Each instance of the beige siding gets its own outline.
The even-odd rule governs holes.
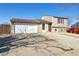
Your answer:
[[[64,24],[58,24],[58,20],[59,19],[55,18],[53,23],[52,26],[61,27],[67,27],[68,26],[67,23],[67,19],[64,19]]]
[[[68,22],[67,19],[64,19],[64,24],[58,24],[58,18],[54,18],[53,16],[43,16],[42,18],[43,20],[47,20],[52,22],[52,26],[56,27],[54,26],[59,27],[67,27],[68,26]]]
[[[45,24],[45,27],[47,33],[48,31],[48,24]]]
[[[43,16],[42,18],[43,20],[47,20],[52,22],[52,32],[55,32],[55,29],[59,30],[56,32],[61,32],[62,28],[64,33],[65,31],[66,33],[66,29],[68,26],[68,20],[66,19],[64,19],[64,24],[58,24],[58,18],[56,18],[52,16]]]
[[[43,32],[42,28],[42,24],[39,24],[38,27],[38,32]],[[48,24],[45,24],[45,31],[48,32]]]
[[[46,20],[52,22],[52,17],[50,16],[44,16],[43,15],[42,20]]]
[[[14,26],[16,25],[12,24],[11,25],[11,34],[14,34],[15,29],[14,31],[15,26],[14,28]]]
[[[67,19],[64,19],[64,24],[58,24],[58,20],[59,19],[55,18],[54,17],[52,26],[59,27],[67,27],[68,26],[67,21]]]
[[[64,21],[64,26],[67,27],[68,27],[68,20],[66,18]]]
[[[38,27],[38,32],[42,32],[42,24],[39,24]]]
[[[52,28],[52,32],[62,32],[66,32],[66,28],[58,28],[54,27],[56,28]],[[55,31],[55,30],[56,30],[57,31]]]

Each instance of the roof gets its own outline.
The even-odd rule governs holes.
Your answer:
[[[52,17],[59,18],[67,19],[69,18],[65,17],[54,16]]]
[[[72,28],[79,28],[79,22],[77,22],[70,27]]]
[[[22,19],[16,18],[12,18],[11,21],[11,23],[52,23],[50,22],[45,20],[37,19],[36,20],[32,19]]]
[[[51,22],[46,20],[38,19],[37,20],[41,23],[53,23]]]
[[[57,18],[68,19],[67,17],[63,17],[57,16],[45,15],[47,16]]]

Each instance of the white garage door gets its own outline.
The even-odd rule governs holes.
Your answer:
[[[37,29],[38,25],[15,25],[15,33],[37,33]]]

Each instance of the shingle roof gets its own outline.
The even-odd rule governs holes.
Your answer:
[[[79,28],[79,22],[77,22],[70,27],[74,28]]]
[[[52,17],[59,18],[67,19],[69,18],[65,17],[54,16]]]
[[[46,20],[38,19],[37,20],[41,23],[53,23],[51,22]]]
[[[57,18],[69,19],[70,18],[58,16],[46,15],[47,16]]]
[[[45,20],[37,19],[36,20],[32,19],[22,19],[16,18],[12,18],[11,21],[11,23],[52,23],[50,22]]]

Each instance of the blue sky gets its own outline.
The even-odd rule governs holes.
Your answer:
[[[10,22],[8,21],[12,18],[19,18],[34,19],[38,19],[36,18],[41,19],[41,17],[45,15],[56,16],[68,17],[70,19],[68,20],[70,25],[76,22],[77,21],[79,21],[75,19],[78,19],[79,15],[79,4],[58,4],[48,3],[50,4],[46,3],[38,3],[40,4],[36,3],[24,3],[26,4],[22,3],[13,3],[15,4],[9,3],[10,4],[6,3],[8,4],[0,4],[0,23],[5,23]]]

